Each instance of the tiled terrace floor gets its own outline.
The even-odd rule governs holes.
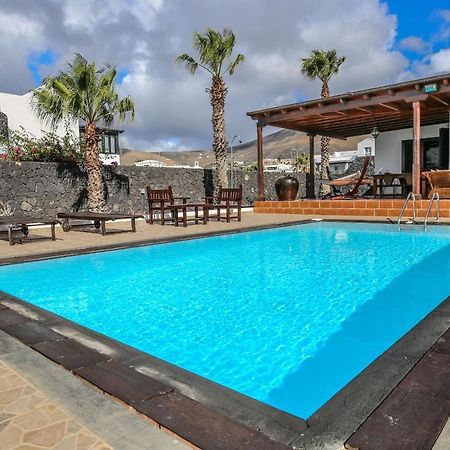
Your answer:
[[[10,246],[4,235],[0,242],[0,261],[10,258],[45,254],[52,252],[75,251],[81,249],[137,243],[141,241],[152,241],[185,237],[211,233],[217,233],[246,228],[281,224],[300,220],[304,217],[287,215],[261,214],[254,214],[250,211],[243,214],[242,222],[234,221],[230,223],[211,221],[206,225],[200,224],[190,224],[186,228],[169,225],[162,226],[158,224],[149,225],[142,220],[137,222],[137,232],[111,233],[104,236],[94,232],[71,231],[67,233],[63,232],[61,228],[57,226],[56,235],[56,241],[52,241],[48,238],[50,234],[50,229],[31,228],[30,237],[22,245],[18,244]],[[107,223],[107,231],[112,230],[124,231],[129,229],[129,222]]]
[[[93,450],[111,450],[110,446],[87,429],[36,389],[16,372],[0,361],[0,445],[3,450],[24,449]]]

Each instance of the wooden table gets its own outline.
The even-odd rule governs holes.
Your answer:
[[[372,176],[373,182],[373,193],[374,197],[383,197],[383,187],[402,187],[402,195],[404,195],[403,189],[411,187],[412,177],[412,173],[387,173],[383,174],[376,174]],[[399,184],[393,184],[393,180],[399,180]],[[387,180],[391,179],[390,183],[386,183],[386,179]],[[408,183],[408,179],[411,181]]]
[[[171,204],[166,207],[166,210],[170,210],[173,214],[173,221],[175,226],[179,226],[180,222],[184,227],[187,227],[187,222],[190,220],[194,220],[197,225],[201,219],[204,225],[208,223],[209,217],[209,209],[210,205],[201,203],[195,204],[188,204],[184,203],[182,204]],[[194,208],[194,218],[187,218],[187,212],[188,208]],[[203,216],[200,219],[199,212],[201,208]],[[164,225],[164,221],[160,223]]]
[[[93,212],[73,212],[69,213],[58,213],[58,218],[63,219],[62,223],[62,227],[65,232],[69,232],[73,225],[70,224],[70,220],[83,220],[92,221],[95,228],[100,230],[101,234],[104,236],[106,233],[106,222],[124,219],[129,219],[131,222],[131,231],[136,233],[136,225],[135,223],[136,219],[144,217],[142,215],[130,214],[99,213]]]
[[[16,243],[13,236],[14,232],[21,232],[25,238],[29,233],[29,228],[47,225],[50,225],[51,233],[51,238],[54,242],[56,240],[55,231],[55,225],[59,223],[59,221],[55,219],[44,218],[38,217],[16,217],[13,216],[9,217],[4,217],[0,218],[0,225],[5,225],[7,228],[9,244],[13,245]],[[17,242],[22,243],[21,239]]]

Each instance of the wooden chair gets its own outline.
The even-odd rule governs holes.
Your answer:
[[[224,188],[219,186],[218,196],[215,200],[214,197],[205,197],[210,210],[216,210],[216,217],[218,221],[224,219],[229,222],[233,219],[241,220],[242,197],[243,197],[241,184],[238,188]],[[237,208],[237,214],[232,216],[232,210]],[[221,215],[223,210],[225,215]]]
[[[177,224],[178,218],[178,205],[175,204],[175,200],[182,200],[182,204],[185,206],[189,197],[174,197],[171,185],[164,189],[153,189],[148,185],[146,189],[147,193],[147,197],[149,212],[149,223],[152,224],[156,221],[159,221],[163,226],[168,221]],[[170,218],[166,218],[165,216],[166,212],[170,213]],[[159,212],[160,218],[156,218],[156,212]]]
[[[436,191],[441,199],[450,199],[450,170],[436,170],[434,171],[423,172],[422,175],[426,177],[431,188],[427,198],[431,198]]]

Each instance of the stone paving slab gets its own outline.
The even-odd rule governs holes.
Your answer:
[[[71,373],[18,341],[0,330],[0,362],[9,367],[15,374],[12,382],[19,385],[12,388],[16,400],[28,385],[41,396],[44,397],[46,402],[56,406],[80,426],[99,439],[102,445],[93,447],[85,446],[74,447],[73,437],[67,441],[67,446],[58,443],[53,448],[60,450],[108,449],[121,450],[180,450],[190,448],[178,438],[169,435],[147,420],[140,415],[120,404],[94,387],[82,381]],[[20,450],[36,450],[46,448],[41,446],[31,446],[27,444],[21,444]],[[2,380],[0,372],[0,390],[10,390],[6,382]],[[9,417],[2,418],[2,405],[0,400],[0,432],[3,424]],[[4,450],[3,437],[0,433],[0,449]],[[13,438],[17,432],[14,427],[12,432]]]
[[[234,221],[229,223],[212,220],[207,224],[189,224],[187,228],[170,225],[162,226],[156,223],[152,225],[147,224],[143,219],[136,222],[137,233],[117,233],[111,232],[103,236],[97,233],[78,231],[63,232],[60,227],[56,227],[56,241],[51,241],[47,239],[40,239],[38,235],[45,235],[48,230],[34,229],[32,235],[20,245],[9,246],[8,241],[0,238],[0,262],[13,258],[44,255],[50,252],[65,252],[90,249],[94,249],[100,247],[130,244],[130,245],[145,241],[152,242],[159,240],[194,237],[207,234],[241,230],[245,228],[271,226],[299,221],[305,218],[301,216],[265,214],[255,214],[251,212],[244,212],[242,216],[242,222]],[[129,222],[114,222],[111,226],[119,231],[129,228]]]
[[[0,361],[0,446],[2,450],[29,449],[80,450],[111,450],[112,448],[101,439],[79,423],[69,414],[51,401],[6,364]]]

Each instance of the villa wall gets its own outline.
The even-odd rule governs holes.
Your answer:
[[[62,211],[81,210],[86,207],[87,194],[86,189],[86,174],[82,167],[75,164],[63,163],[65,164],[36,162],[0,162],[0,201],[7,202],[18,212],[29,216],[38,215],[52,215]],[[103,166],[108,200],[108,206],[111,211],[127,213],[132,212],[143,213],[143,197],[140,191],[148,185],[158,188],[172,186],[175,196],[191,196],[191,202],[201,202],[204,195],[212,195],[215,175],[215,171],[207,169],[198,169],[121,166]],[[235,172],[236,184],[242,184],[244,192],[244,204],[252,204],[257,198],[257,173]],[[265,178],[266,182],[266,196],[268,200],[275,200],[274,184],[276,179],[283,175],[279,173],[267,173]],[[295,174],[300,182],[299,197],[305,197],[305,174]]]
[[[377,139],[376,144],[376,166],[375,170],[384,172],[399,173],[402,171],[402,140],[413,140],[413,128],[401,130],[381,133]],[[421,127],[421,138],[439,137],[439,128],[448,128],[448,123],[443,124],[435,125]]]

